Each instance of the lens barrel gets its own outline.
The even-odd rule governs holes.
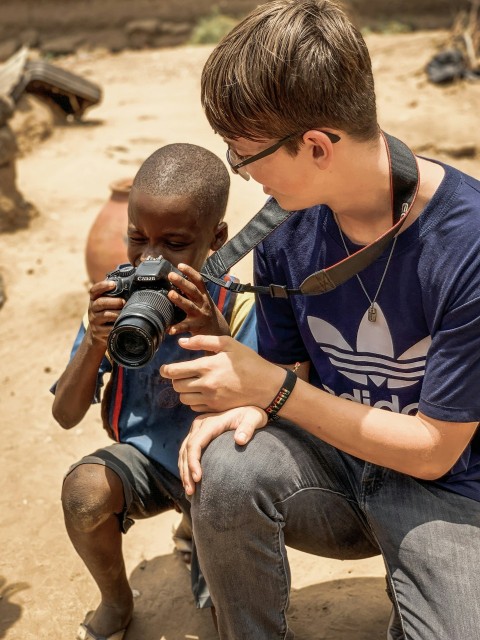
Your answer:
[[[137,368],[145,365],[153,358],[164,337],[166,329],[174,322],[174,306],[167,297],[167,291],[161,290],[144,289],[134,292],[121,311],[108,338],[108,350],[113,360],[118,364],[127,368]]]

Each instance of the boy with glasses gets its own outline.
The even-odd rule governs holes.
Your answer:
[[[394,607],[388,638],[415,640],[459,640],[477,638],[480,621],[478,556],[480,549],[480,315],[480,182],[449,166],[411,154],[405,146],[382,132],[378,126],[370,57],[363,38],[338,7],[328,0],[275,0],[258,7],[215,47],[202,72],[202,101],[209,122],[229,147],[227,158],[234,172],[253,178],[284,209],[295,212],[255,249],[256,284],[295,291],[314,273],[323,273],[375,245],[382,236],[390,239],[381,255],[353,277],[322,295],[296,295],[279,299],[260,294],[257,301],[259,356],[228,338],[196,336],[181,342],[186,349],[203,349],[215,355],[162,368],[162,374],[171,378],[183,402],[205,415],[197,417],[181,450],[180,469],[186,492],[192,496],[192,514],[199,555],[218,615],[220,638],[268,640],[293,637],[287,618],[290,578],[284,545],[343,560],[383,554]],[[406,183],[408,195],[392,225],[398,197]]]

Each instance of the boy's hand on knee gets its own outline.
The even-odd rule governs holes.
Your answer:
[[[236,443],[241,446],[246,445],[251,439],[255,431],[265,426],[268,420],[266,412],[258,407],[251,406],[234,408],[222,413],[214,414],[207,414],[199,416],[193,421],[191,428],[180,449],[178,462],[181,479],[187,495],[192,495],[195,490],[195,484],[201,480],[202,474],[200,462],[203,449],[213,440],[224,432],[231,430],[235,431],[234,438]]]

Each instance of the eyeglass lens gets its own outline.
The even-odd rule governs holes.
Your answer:
[[[238,168],[234,167],[241,162],[241,158],[229,147],[228,147],[226,152],[227,160],[231,170],[235,174],[239,175],[243,178],[248,181],[250,177],[247,170],[242,167]]]

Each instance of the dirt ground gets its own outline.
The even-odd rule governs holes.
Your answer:
[[[18,160],[18,183],[25,197],[41,211],[28,229],[0,237],[0,270],[5,281],[8,300],[0,312],[0,341],[2,448],[0,509],[3,514],[0,532],[0,638],[11,640],[73,639],[80,620],[98,601],[97,589],[73,550],[64,529],[59,497],[63,473],[74,460],[107,442],[95,406],[80,426],[66,433],[52,420],[50,387],[65,366],[71,343],[87,303],[87,280],[84,262],[85,239],[93,220],[108,196],[108,184],[114,179],[133,175],[143,159],[160,146],[172,142],[195,142],[223,156],[225,146],[210,130],[199,104],[199,76],[209,48],[188,48],[122,53],[114,56],[99,52],[73,56],[60,64],[102,85],[104,102],[87,113],[83,123],[56,127],[52,136]],[[480,131],[479,125],[480,83],[464,83],[442,88],[427,83],[423,66],[446,38],[443,32],[374,36],[368,38],[376,76],[380,123],[386,131],[401,137],[417,151],[443,159],[479,177]],[[384,591],[384,573],[381,558],[352,562],[331,561],[290,550],[293,586],[290,611],[292,626],[301,640],[383,640],[390,607]],[[130,583],[138,593],[135,616],[125,640],[213,640],[216,636],[208,612],[194,609],[187,570],[173,551],[171,531],[179,516],[175,512],[136,524],[126,537],[124,546]],[[259,185],[233,178],[227,217],[233,234],[261,205],[265,199]],[[251,263],[248,259],[236,270],[245,282],[249,277]]]

